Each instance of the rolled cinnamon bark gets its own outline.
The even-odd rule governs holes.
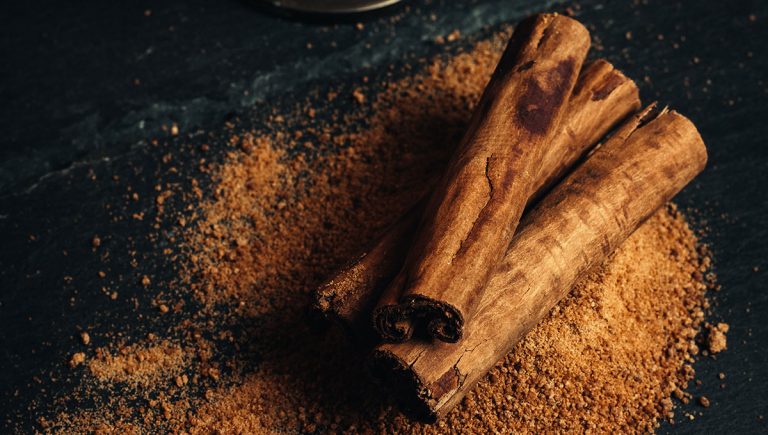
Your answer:
[[[413,307],[429,319],[428,332],[435,338],[453,343],[461,337],[464,321],[473,314],[495,264],[501,259],[513,235],[526,204],[534,193],[541,160],[556,135],[590,43],[589,33],[585,27],[573,19],[555,14],[542,14],[527,19],[517,27],[478,105],[462,142],[432,195],[402,269],[383,293],[374,313],[374,326],[384,341],[404,341],[410,336]]]
[[[639,92],[635,83],[602,58],[585,66],[582,70],[569,102],[559,133],[546,150],[540,166],[535,198],[539,197],[550,188],[606,134],[618,123],[640,108]],[[370,320],[372,310],[381,293],[401,269],[426,201],[421,201],[390,227],[372,248],[344,266],[315,293],[314,310],[324,317],[341,325],[353,339],[360,343],[371,343],[375,336]]]
[[[418,416],[430,420],[438,418],[454,407],[484,374],[490,369],[568,293],[578,278],[594,266],[599,264],[643,222],[668,201],[704,168],[707,156],[704,144],[694,125],[682,115],[664,110],[654,116],[647,110],[627,123],[542,201],[525,219],[502,261],[495,270],[476,314],[467,324],[465,334],[458,344],[420,342],[415,340],[405,343],[380,345],[373,353],[371,362],[375,373],[396,389],[405,406]]]

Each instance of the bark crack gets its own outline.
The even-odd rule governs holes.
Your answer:
[[[412,368],[423,355],[427,350],[426,346],[413,360],[409,365],[410,368]]]
[[[491,159],[493,158],[493,154],[492,156],[487,157],[486,161],[485,170],[485,176],[488,183],[489,189],[489,200],[492,195],[494,189],[492,180],[490,176],[489,175],[489,171]]]
[[[457,379],[457,390],[461,389],[463,386],[466,379],[467,375],[463,375],[458,367],[458,365],[463,357],[467,352],[466,350],[464,351],[453,366],[453,368],[455,375]]]
[[[475,226],[487,207],[490,202],[493,195],[494,188],[492,179],[489,173],[491,161],[495,156],[492,154],[486,158],[484,173],[489,189],[487,202],[483,206],[475,219],[472,227],[462,240],[459,243],[459,247],[451,258],[450,262],[452,263],[459,254],[463,251],[464,247],[464,243],[469,236],[474,232]]]
[[[457,390],[462,388],[469,374],[462,374],[458,366],[463,357],[467,354],[473,351],[482,345],[486,343],[490,339],[485,339],[479,343],[471,348],[465,348],[462,353],[453,365],[452,367],[457,379]]]

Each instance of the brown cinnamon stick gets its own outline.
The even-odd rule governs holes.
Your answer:
[[[647,110],[626,124],[552,192],[527,216],[502,261],[495,270],[476,314],[467,324],[465,333],[458,344],[420,342],[415,340],[405,343],[379,345],[372,357],[374,373],[390,381],[386,383],[396,388],[405,405],[418,416],[433,420],[449,411],[473,386],[496,363],[566,295],[578,278],[595,265],[599,264],[645,220],[668,201],[705,167],[707,150],[694,125],[686,118],[674,112],[663,112],[651,116]]]
[[[618,123],[641,106],[636,84],[603,59],[598,59],[583,68],[570,99],[559,133],[547,149],[541,162],[535,198],[547,191],[609,131]],[[371,311],[384,288],[401,268],[425,204],[423,200],[390,227],[372,248],[341,268],[339,272],[318,289],[315,295],[314,309],[324,317],[338,323],[358,342],[369,343],[374,335],[370,322]]]
[[[461,337],[464,322],[475,310],[494,265],[501,259],[514,233],[525,206],[533,194],[541,160],[556,135],[590,43],[589,34],[585,27],[573,19],[555,14],[542,14],[527,19],[517,27],[474,113],[468,130],[429,202],[403,268],[384,292],[374,312],[374,326],[384,341],[402,341],[408,339],[411,331],[410,317],[414,307],[429,317],[428,334],[441,340],[454,342]]]

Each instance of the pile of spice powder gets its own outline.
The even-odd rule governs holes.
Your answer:
[[[134,346],[126,346],[121,348],[119,353],[112,355],[107,350],[96,349],[97,356],[90,361],[89,369],[93,376],[101,381],[114,383],[123,382],[133,386],[150,387],[154,384],[171,376],[180,376],[185,363],[183,350],[179,347],[165,342],[146,348]]]
[[[306,312],[312,291],[336,269],[370,242],[423,194],[458,142],[476,103],[498,60],[508,32],[475,44],[471,50],[440,58],[417,68],[423,72],[368,88],[341,91],[308,101],[291,113],[272,114],[268,132],[230,126],[223,161],[206,166],[207,183],[192,182],[187,205],[179,215],[166,209],[164,215],[182,225],[180,277],[159,307],[171,305],[181,321],[171,327],[159,346],[143,340],[84,361],[90,369],[80,401],[91,399],[96,404],[79,412],[62,412],[55,421],[41,422],[44,429],[77,432],[127,433],[160,430],[207,433],[419,431],[425,433],[455,431],[541,432],[578,430],[633,432],[652,430],[663,419],[674,420],[673,400],[691,400],[685,389],[694,374],[691,364],[705,338],[701,332],[708,303],[704,293],[712,285],[708,252],[702,248],[680,212],[672,205],[659,212],[630,237],[605,264],[588,275],[446,418],[432,426],[408,420],[365,373],[365,359],[337,329],[318,332],[307,320]],[[336,98],[350,98],[360,110],[356,113],[335,113],[332,108]],[[163,356],[139,361],[120,350],[125,347]],[[709,327],[717,332],[716,351],[725,348],[724,327]],[[143,385],[129,396],[121,385]],[[163,372],[168,382],[144,382]],[[109,403],[96,400],[102,394],[116,395]],[[222,343],[233,343],[234,350],[224,351]],[[194,301],[182,305],[173,299]]]

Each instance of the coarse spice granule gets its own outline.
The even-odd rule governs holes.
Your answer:
[[[200,162],[203,181],[191,178],[180,193],[158,189],[157,212],[176,226],[179,276],[156,300],[158,318],[175,319],[165,333],[86,351],[77,365],[85,367],[82,391],[57,403],[61,411],[55,419],[40,421],[43,431],[130,433],[165,431],[194,433],[333,432],[549,432],[553,431],[648,432],[663,419],[674,420],[673,400],[691,401],[684,389],[695,374],[691,364],[705,340],[700,333],[708,306],[705,291],[713,285],[708,251],[700,245],[681,212],[672,205],[659,212],[630,237],[605,264],[588,275],[445,419],[432,426],[410,421],[366,374],[364,356],[335,328],[320,332],[308,322],[306,311],[316,286],[370,242],[425,192],[461,137],[472,110],[497,62],[509,32],[475,44],[472,49],[433,60],[404,78],[335,92],[310,100],[291,113],[273,113],[265,130],[228,126],[223,143],[205,143],[200,149],[206,154],[225,148],[223,159]],[[710,347],[724,348],[726,327],[710,327]],[[334,111],[333,100],[347,97],[356,108],[354,113]],[[187,203],[176,212],[172,202],[180,197]],[[160,286],[153,277],[145,286]]]

